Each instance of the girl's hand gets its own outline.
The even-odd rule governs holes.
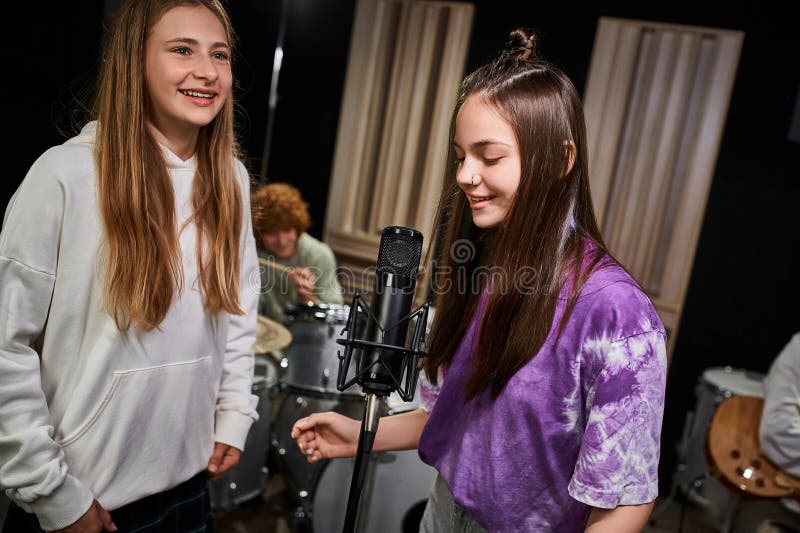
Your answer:
[[[324,413],[315,413],[296,422],[292,429],[291,435],[296,441],[298,446],[309,462],[313,463],[322,459],[345,457],[354,457],[357,451],[361,422],[334,412],[326,412]]]
[[[228,470],[238,464],[241,455],[241,451],[234,447],[216,441],[214,451],[209,461],[207,467],[207,472],[210,479],[215,480]]]
[[[113,522],[109,513],[103,508],[99,502],[95,499],[89,509],[76,522],[65,528],[53,531],[50,533],[99,533],[103,531],[117,531],[117,527]]]

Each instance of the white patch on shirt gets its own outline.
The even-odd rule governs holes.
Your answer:
[[[580,386],[579,385],[572,388],[571,393],[563,399],[563,415],[566,420],[565,431],[570,432],[578,431],[578,425],[580,416],[581,408],[579,401]],[[576,384],[580,384],[581,355],[579,352],[570,364],[570,373]]]

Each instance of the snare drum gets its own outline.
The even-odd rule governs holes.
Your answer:
[[[257,411],[260,418],[250,428],[239,463],[210,484],[210,498],[213,511],[226,510],[258,496],[265,487],[269,474],[266,464],[272,414],[272,403],[277,390],[277,365],[269,356],[256,355],[252,393],[258,397]]]
[[[350,307],[346,305],[326,304],[319,304],[314,306],[298,305],[287,310],[287,326],[291,334],[292,342],[283,352],[284,356],[280,363],[281,369],[280,381],[288,390],[304,396],[313,396],[324,398],[346,397],[361,400],[361,395],[355,386],[344,392],[339,392],[337,388],[338,367],[339,363],[338,353],[345,348],[336,342],[346,325]]]
[[[714,477],[711,471],[711,464],[706,455],[706,441],[711,421],[720,403],[733,395],[764,396],[763,375],[752,371],[727,367],[713,367],[704,371],[696,386],[695,392],[697,399],[695,410],[688,415],[682,441],[678,448],[680,463],[675,474],[675,481],[686,496],[716,519],[721,519],[732,509],[736,502],[736,496]]]

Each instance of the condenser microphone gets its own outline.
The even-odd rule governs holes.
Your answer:
[[[370,307],[373,319],[367,321],[363,338],[369,342],[385,345],[405,346],[411,309],[422,251],[423,235],[417,230],[400,226],[388,226],[382,232],[377,262],[374,292]],[[397,382],[403,373],[404,355],[401,351],[388,348],[369,347],[360,349],[356,364],[357,381],[366,394],[387,395],[397,389]]]
[[[382,231],[376,270],[375,286],[371,305],[367,305],[357,291],[354,296],[345,331],[348,337],[337,341],[346,348],[339,356],[338,390],[343,391],[356,383],[360,384],[366,400],[347,505],[343,533],[354,532],[361,492],[364,484],[366,469],[377,432],[384,398],[396,390],[404,402],[413,398],[419,373],[419,358],[426,353],[420,349],[424,341],[429,305],[425,303],[415,311],[411,310],[421,256],[423,237],[419,231],[402,226],[389,226]],[[351,358],[356,358],[356,371],[353,379],[347,379]],[[407,342],[408,326],[413,320],[415,324],[408,347]]]

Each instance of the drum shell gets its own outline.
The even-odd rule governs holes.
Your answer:
[[[368,533],[403,533],[404,520],[411,511],[426,502],[436,477],[436,469],[422,462],[416,449],[401,451],[373,453],[360,504],[367,512],[366,518],[359,517],[359,530]],[[354,459],[335,459],[330,461],[322,472],[313,497],[313,533],[339,533],[344,522],[348,497],[348,491],[354,466]]]
[[[276,418],[272,445],[277,457],[277,468],[301,503],[307,513],[311,513],[311,496],[325,466],[325,461],[311,464],[301,452],[291,434],[292,427],[296,421],[313,413],[333,411],[352,418],[359,419],[363,416],[364,402],[360,397],[350,398],[345,397],[333,398],[324,398],[300,394],[287,389],[284,393]]]
[[[680,462],[674,480],[685,495],[715,519],[720,520],[729,512],[736,502],[737,496],[715,477],[711,467],[712,463],[706,452],[707,438],[711,421],[719,406],[724,400],[734,395],[747,395],[763,397],[763,375],[747,370],[728,367],[713,367],[705,370],[699,379],[695,389],[696,404],[688,419],[683,440],[679,446]]]
[[[343,396],[360,401],[361,395],[356,386],[341,393],[337,388],[339,362],[338,353],[344,349],[337,341],[346,325],[350,306],[340,305],[327,305],[307,308],[301,305],[291,313],[287,325],[292,337],[292,342],[283,352],[284,356],[281,362],[281,370],[280,381],[286,389],[304,396],[313,396],[321,398],[335,398]]]
[[[291,437],[291,426],[299,419],[316,412],[333,411],[355,419],[362,419],[366,402],[362,396],[355,398],[340,396],[336,398],[322,398],[288,391],[276,416],[273,447],[278,455],[278,469],[298,499],[306,517],[311,519],[314,533],[339,532],[344,521],[354,464],[354,459],[338,459],[309,463]],[[402,533],[402,522],[411,510],[427,501],[436,473],[435,469],[422,462],[415,449],[397,452],[376,452],[372,454],[361,501],[362,509],[370,509],[365,518],[359,518],[359,530],[369,533]],[[405,402],[395,393],[386,398],[382,421],[387,417],[417,409],[419,390],[413,402]]]
[[[259,418],[250,428],[239,463],[209,484],[212,510],[228,510],[235,506],[258,496],[265,488],[269,475],[266,465],[267,453],[270,441],[271,422],[273,418],[273,403],[277,393],[278,372],[276,363],[268,356],[256,355],[252,393],[258,397],[257,411]]]

